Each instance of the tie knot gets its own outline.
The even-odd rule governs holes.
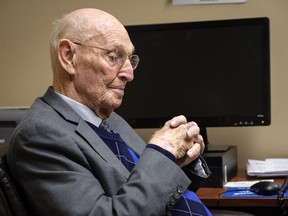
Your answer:
[[[112,129],[112,128],[106,121],[102,121],[99,127],[100,128],[110,133],[115,133]]]

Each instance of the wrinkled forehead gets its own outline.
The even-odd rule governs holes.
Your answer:
[[[74,11],[64,17],[64,23],[67,23],[69,27],[67,28],[71,28],[69,32],[82,42],[95,43],[90,45],[101,45],[106,47],[104,48],[111,48],[115,49],[120,48],[124,50],[128,53],[133,52],[134,48],[133,45],[125,28],[119,20],[110,14],[104,11],[98,9],[90,8],[85,8]]]
[[[86,25],[90,27],[89,32],[90,37],[88,41],[98,43],[98,44],[109,48],[120,49],[124,50],[129,53],[134,51],[134,47],[124,26],[114,17],[108,14],[106,14],[99,17],[99,16],[94,19],[89,19],[90,25]]]
[[[107,25],[103,24],[100,28],[97,35],[95,35],[90,39],[94,40],[102,45],[111,49],[119,49],[124,50],[129,53],[130,53],[134,51],[134,47],[126,30],[122,25]]]

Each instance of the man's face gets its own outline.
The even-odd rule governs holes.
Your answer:
[[[86,105],[96,112],[99,117],[103,118],[107,118],[115,108],[120,107],[124,94],[124,90],[127,82],[132,81],[134,77],[133,70],[129,60],[130,59],[125,58],[133,53],[133,46],[126,31],[119,31],[112,32],[105,36],[104,43],[99,42],[99,40],[92,40],[81,42],[84,45],[76,45],[75,60],[75,64],[76,74],[74,80],[75,89],[82,103]],[[114,60],[122,56],[125,61],[119,62]]]

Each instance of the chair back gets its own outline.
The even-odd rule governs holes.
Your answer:
[[[0,157],[0,215],[3,216],[27,216],[27,214],[25,210],[22,202],[14,184],[13,180],[11,179],[7,164],[6,163],[6,156],[4,153],[4,155]]]

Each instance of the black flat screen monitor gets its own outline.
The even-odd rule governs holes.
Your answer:
[[[186,116],[189,121],[196,121],[202,130],[206,133],[206,127],[241,126],[259,126],[270,125],[270,55],[269,32],[269,18],[254,18],[178,23],[125,26],[140,58],[140,63],[134,73],[135,79],[126,86],[123,104],[115,111],[126,119],[133,128],[157,128],[162,126],[164,122],[174,116],[182,114]]]
[[[3,155],[7,150],[9,146],[10,138],[13,132],[21,120],[22,120],[29,108],[27,107],[0,107],[0,155]]]

